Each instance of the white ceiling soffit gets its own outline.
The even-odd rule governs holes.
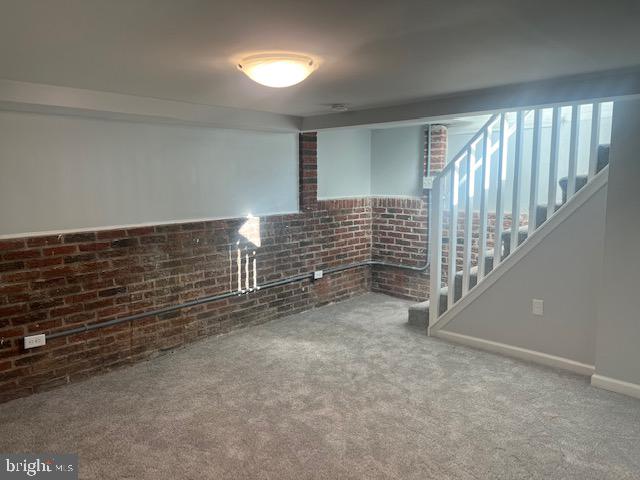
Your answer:
[[[640,94],[640,70],[624,70],[595,75],[586,75],[483,90],[418,101],[410,104],[308,117],[302,117],[227,107],[203,105],[138,96],[12,81],[0,79],[0,110],[21,111],[85,116],[127,121],[136,121],[277,132],[296,132],[348,127],[382,128],[429,123],[446,123],[463,115],[477,115],[516,107],[541,106],[555,103],[594,99],[607,99]]]
[[[519,107],[542,106],[575,101],[599,99],[612,99],[640,95],[640,69],[634,68],[591,74],[579,75],[528,83],[484,89],[422,100],[407,104],[329,114],[303,117],[303,131],[308,131],[355,126],[372,127],[381,126],[392,122],[396,125],[423,123],[446,123],[451,119],[461,115],[476,115]]]
[[[161,99],[88,90],[5,80],[0,80],[0,110],[76,115],[115,120],[178,124],[211,127],[278,132],[298,132],[301,127],[301,117],[226,107],[202,105]]]

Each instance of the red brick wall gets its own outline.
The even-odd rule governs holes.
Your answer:
[[[236,251],[256,253],[258,285],[321,268],[369,260],[371,251],[371,211],[367,200],[346,202],[319,202],[316,210],[298,214],[269,216],[260,219],[261,246],[257,247],[237,233],[246,218],[118,230],[111,230],[0,241],[0,401],[22,396],[137,361],[206,336],[308,309],[370,290],[370,273],[367,267],[330,275],[314,283],[306,281],[270,289],[113,327],[51,340],[46,346],[25,351],[21,343],[24,335],[57,331],[173,305],[197,298],[237,289]]]
[[[299,135],[299,209],[302,211],[312,210],[316,208],[317,198],[317,132],[306,132]]]
[[[425,266],[428,256],[428,212],[430,197],[430,190],[424,190],[423,198],[372,198],[372,259],[393,263],[400,263],[412,266]],[[412,300],[421,301],[428,299],[429,293],[429,272],[419,272],[389,267],[376,266],[372,273],[372,290]],[[432,125],[425,133],[423,165],[423,174],[433,176],[440,172],[446,164],[447,146],[447,127],[443,125]]]
[[[428,205],[426,198],[381,198],[371,198],[372,206],[372,259],[389,263],[402,264],[414,267],[425,266],[427,259],[428,225],[427,211]],[[428,272],[417,272],[390,267],[375,266],[372,273],[372,290],[412,300],[424,300],[428,298],[429,284]]]
[[[254,245],[237,233],[247,219],[237,219],[25,238],[0,241],[0,401],[26,395],[150,357],[201,338],[318,306],[371,290],[416,300],[428,298],[429,274],[388,267],[361,268],[329,275],[317,282],[306,281],[257,292],[109,328],[52,340],[44,347],[26,351],[22,347],[22,336],[31,334],[47,333],[147,311],[237,289],[237,251],[251,255],[256,251],[258,285],[318,269],[373,259],[421,267],[426,262],[427,228],[427,205],[424,199],[364,198],[316,202],[316,210],[298,214],[269,216],[259,219],[260,247]],[[463,237],[463,215],[459,219],[459,242]]]
[[[424,159],[423,164],[424,175],[435,175],[443,169],[446,163],[448,139],[447,134],[447,127],[443,125],[432,125],[429,130],[425,131]],[[429,151],[431,155],[430,162],[429,164]]]

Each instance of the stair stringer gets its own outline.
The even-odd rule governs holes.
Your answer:
[[[607,165],[589,182],[564,204],[546,221],[533,232],[530,236],[484,277],[479,281],[477,285],[455,303],[447,311],[440,315],[435,323],[428,326],[428,335],[439,337],[438,333],[460,313],[470,305],[537,246],[544,239],[556,229],[567,219],[572,215],[586,202],[608,184],[608,169]]]

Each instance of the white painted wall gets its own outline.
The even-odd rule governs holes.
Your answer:
[[[367,196],[371,194],[371,131],[367,129],[335,129],[337,130],[319,131],[318,136],[318,198],[323,199]]]
[[[422,196],[422,183],[424,136],[423,127],[419,126],[401,127],[371,130],[371,194],[383,196]]]
[[[337,129],[318,132],[318,191],[320,199],[370,196],[398,196],[419,197],[422,193],[423,143],[423,126],[411,126],[380,129]]]
[[[638,276],[640,269],[640,252],[638,248],[640,236],[640,135],[640,100],[617,101],[614,110],[606,219],[604,261],[601,278],[602,283],[599,293],[599,304],[596,361],[596,374],[636,385],[635,394],[640,396],[640,310],[638,306],[639,289]]]
[[[595,365],[595,346],[597,306],[604,241],[606,198],[606,186],[589,199],[476,299],[449,322],[443,330],[558,356],[589,365]],[[544,300],[544,316],[534,316],[531,311],[533,298]]]
[[[297,211],[297,135],[293,133],[269,133],[115,121],[66,116],[10,112],[4,111],[0,113],[0,235],[149,223],[158,223],[201,218],[220,218]]]

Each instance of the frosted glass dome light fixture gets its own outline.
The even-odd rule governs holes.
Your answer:
[[[299,83],[306,79],[317,67],[317,61],[307,55],[284,53],[262,53],[243,58],[238,64],[238,69],[244,73],[252,80],[262,85],[275,88],[281,88],[291,86]]]

